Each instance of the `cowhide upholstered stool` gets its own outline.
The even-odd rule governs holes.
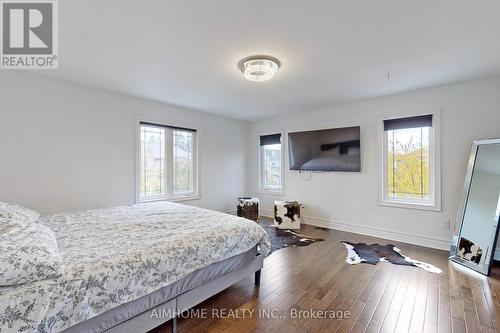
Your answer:
[[[300,229],[300,222],[301,224],[300,216],[300,212],[301,204],[296,201],[274,201],[274,226],[280,229]]]
[[[249,219],[254,221],[257,222],[259,221],[259,199],[255,197],[239,197],[238,200],[237,212],[237,216]]]

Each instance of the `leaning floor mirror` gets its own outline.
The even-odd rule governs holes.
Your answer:
[[[467,170],[462,201],[457,216],[457,222],[451,246],[450,259],[467,267],[486,275],[490,275],[492,264],[495,254],[499,222],[500,204],[500,139],[488,140],[474,141]]]

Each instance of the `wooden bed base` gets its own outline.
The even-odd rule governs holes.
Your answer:
[[[234,284],[253,273],[255,274],[255,286],[260,285],[261,270],[263,266],[263,255],[257,254],[252,261],[238,269],[220,276],[182,294],[140,314],[128,320],[117,325],[106,331],[112,333],[131,333],[146,332],[172,319],[172,332],[176,333],[177,329],[177,317],[172,315],[170,316],[157,316],[153,319],[153,311],[159,314],[178,314],[191,308]]]

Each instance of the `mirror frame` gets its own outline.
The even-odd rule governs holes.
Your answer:
[[[477,140],[473,141],[472,147],[469,159],[462,197],[459,207],[450,250],[449,259],[454,262],[458,263],[482,274],[486,275],[490,275],[497,241],[497,236],[499,229],[500,221],[497,221],[497,227],[492,241],[490,241],[489,247],[485,255],[485,260],[482,266],[471,263],[456,255],[458,248],[458,244],[462,230],[468,199],[471,187],[471,183],[473,178],[477,155],[480,148],[478,147],[493,144],[500,144],[500,139],[492,139],[490,140]]]

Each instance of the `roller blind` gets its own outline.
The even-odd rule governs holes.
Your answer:
[[[281,134],[270,134],[272,135],[268,135],[260,136],[260,146],[272,145],[281,143]]]
[[[197,132],[197,130],[195,129],[181,127],[173,126],[163,125],[152,123],[144,122],[140,122],[141,125],[152,126],[164,128],[170,128],[175,130],[179,130],[193,132]]]
[[[386,120],[384,120],[384,131],[403,129],[411,128],[426,127],[432,127],[432,115],[425,115],[421,116],[418,116],[402,118]]]

